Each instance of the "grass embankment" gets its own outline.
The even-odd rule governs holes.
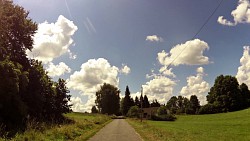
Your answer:
[[[104,126],[111,121],[111,118],[105,115],[98,115],[78,113],[71,113],[64,115],[75,122],[74,123],[59,125],[55,125],[51,126],[43,124],[38,125],[43,127],[36,127],[39,129],[34,129],[34,127],[29,128],[23,133],[18,134],[13,138],[10,140],[25,141],[49,141],[54,140],[58,141],[71,140],[79,140],[83,141],[88,139],[98,131]],[[3,140],[0,137],[0,141]],[[35,125],[30,125],[33,126]]]
[[[128,121],[142,137],[146,141],[205,141],[237,141],[235,140],[242,141],[250,141],[250,108],[245,110],[235,112],[218,114],[208,115],[183,115],[177,116],[177,120],[173,122],[155,121],[145,121],[141,124],[139,120],[128,119]]]

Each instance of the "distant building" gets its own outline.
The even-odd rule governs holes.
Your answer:
[[[151,119],[151,116],[157,113],[157,111],[159,107],[150,107],[148,108],[143,108],[143,118],[150,119]]]

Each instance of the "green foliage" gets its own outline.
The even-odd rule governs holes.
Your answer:
[[[157,99],[154,99],[150,105],[150,107],[160,107],[161,106],[159,102],[158,103]]]
[[[167,109],[167,107],[166,106],[162,106],[158,108],[157,111],[157,115],[164,115],[168,114]]]
[[[127,114],[128,117],[133,117],[131,118],[139,117],[140,111],[139,107],[137,106],[132,106],[129,110]]]
[[[28,18],[28,12],[21,7],[17,5],[13,4],[13,2],[8,0],[1,0],[0,3],[1,14],[0,15],[0,47],[0,55],[1,53],[0,61],[5,59],[5,58],[9,57],[11,61],[17,62],[22,65],[23,65],[25,69],[29,66],[29,63],[25,52],[28,48],[30,51],[33,47],[33,36],[37,28],[37,24],[32,21],[32,20]]]
[[[143,102],[143,108],[149,108],[150,106],[150,104],[148,100],[147,95],[144,95]]]
[[[140,107],[140,102],[138,97],[136,96],[135,98],[134,105]]]
[[[134,106],[134,102],[130,95],[129,87],[127,85],[126,87],[125,96],[122,101],[121,104],[121,111],[123,115],[126,115],[127,114],[129,109],[130,109],[130,107]]]
[[[0,0],[0,73],[0,125],[5,128],[4,131],[10,136],[14,135],[14,133],[20,129],[25,129],[27,120],[32,119],[36,121],[59,122],[64,120],[63,113],[70,112],[70,105],[67,104],[70,99],[69,91],[66,86],[66,82],[62,79],[59,79],[58,82],[53,82],[44,69],[41,62],[34,60],[29,60],[26,56],[26,50],[31,50],[33,47],[33,36],[38,26],[32,20],[27,17],[29,13],[19,6],[8,0]]]
[[[170,114],[166,114],[162,115],[152,115],[151,118],[152,120],[157,121],[175,121],[176,119],[176,117],[174,115]]]
[[[92,106],[91,111],[91,113],[98,113],[98,111],[96,107],[97,106]]]
[[[114,86],[109,84],[104,83],[101,87],[101,89],[96,92],[96,99],[95,101],[98,108],[101,113],[106,114],[117,114],[119,113],[119,109],[120,105],[119,106],[120,99],[119,94],[120,92],[117,87]]]
[[[209,93],[208,92],[207,100],[209,105],[205,105],[200,111],[200,113],[213,113],[226,112],[240,110],[245,108],[248,107],[247,97],[249,96],[249,91],[246,85],[244,84],[243,84],[239,86],[238,82],[236,78],[228,75],[226,76],[221,75],[216,78],[213,88],[212,86]]]
[[[61,140],[59,141],[74,140],[78,141],[83,140],[87,140],[103,127],[112,120],[109,116],[97,114],[92,114],[74,113],[70,113],[65,115],[65,117],[67,117],[70,122],[66,122],[61,124],[60,125],[56,124],[38,123],[34,121],[30,121],[26,131],[22,133],[19,133],[13,138],[10,140],[17,141],[26,141],[24,140],[33,141],[41,141],[39,140],[46,141],[56,141]]]
[[[19,128],[23,123],[23,121],[27,114],[26,107],[26,106],[22,100],[20,94],[19,94],[21,87],[22,89],[21,83],[23,83],[23,85],[27,85],[22,82],[22,78],[24,74],[22,74],[21,69],[22,69],[20,65],[15,65],[12,61],[6,60],[2,61],[0,61],[0,110],[0,125],[3,124],[5,125],[7,132],[11,129]]]

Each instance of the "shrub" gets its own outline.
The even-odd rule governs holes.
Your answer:
[[[163,115],[152,115],[151,118],[152,120],[159,121],[175,121],[176,119],[176,117],[174,115],[170,114],[167,114]]]

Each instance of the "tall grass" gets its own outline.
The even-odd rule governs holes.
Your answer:
[[[105,115],[93,114],[73,113],[72,113],[64,115],[68,118],[74,121],[70,123],[54,124],[38,123],[34,121],[29,122],[27,129],[24,133],[19,133],[13,138],[9,140],[22,141],[48,141],[55,140],[59,141],[70,140],[79,140],[83,141],[86,140],[98,131],[111,120],[111,118]],[[0,141],[3,140],[0,137]]]
[[[242,141],[250,141],[250,109],[246,109],[241,111],[228,113],[209,115],[185,115],[177,116],[177,120],[174,122],[150,121],[145,121],[142,123],[136,120],[128,120],[129,122],[146,141],[201,141],[199,140],[206,141],[233,141],[237,140]]]

